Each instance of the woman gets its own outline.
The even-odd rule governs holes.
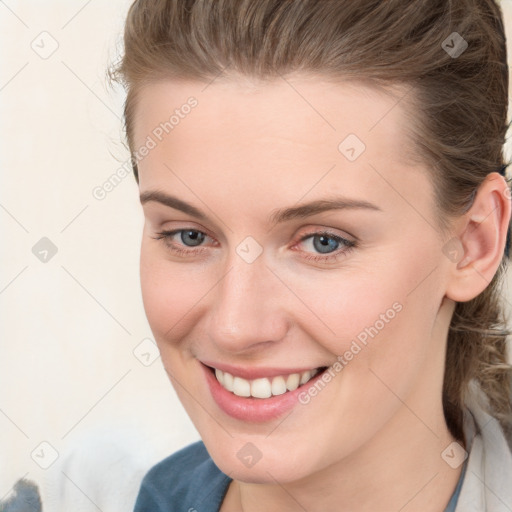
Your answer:
[[[511,208],[502,151],[507,125],[508,70],[501,11],[492,0],[359,0],[137,0],[130,9],[125,27],[125,54],[113,77],[127,84],[126,132],[145,217],[141,254],[141,281],[145,310],[169,378],[202,439],[162,461],[146,474],[138,495],[135,511],[463,511],[470,510],[503,511],[512,509],[511,389],[500,281],[504,273]]]

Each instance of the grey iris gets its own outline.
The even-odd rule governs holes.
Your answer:
[[[204,241],[205,234],[198,231],[191,230],[187,231],[181,231],[181,238],[182,242],[186,245],[194,246],[199,245]]]
[[[331,237],[322,235],[313,237],[313,244],[315,249],[321,253],[327,253],[337,249],[339,244],[339,242]],[[319,241],[319,243],[316,242]]]

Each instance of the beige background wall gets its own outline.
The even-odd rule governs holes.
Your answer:
[[[141,301],[138,273],[138,257],[142,220],[135,181],[130,174],[101,200],[92,194],[127,160],[128,154],[122,143],[122,90],[108,91],[104,73],[109,60],[115,57],[129,0],[22,0],[0,0],[1,65],[0,70],[0,227],[1,231],[0,310],[0,500],[10,493],[13,485],[22,475],[41,484],[48,510],[65,510],[63,502],[73,503],[72,511],[106,510],[130,510],[142,475],[150,465],[199,437],[178,402],[155,351]],[[512,3],[504,1],[508,32],[512,38]],[[505,295],[512,303],[508,285]]]
[[[151,337],[140,296],[138,261],[142,219],[135,180],[129,175],[101,201],[93,197],[93,190],[104,183],[126,161],[128,154],[122,143],[121,117],[123,93],[108,90],[104,75],[109,59],[115,58],[128,0],[0,1],[1,64],[0,69],[0,228],[2,233],[0,279],[0,500],[9,492],[17,479],[24,476],[39,482],[49,482],[50,499],[62,492],[74,500],[74,510],[98,510],[89,502],[106,474],[125,472],[126,481],[117,484],[136,492],[143,471],[163,456],[199,437],[179,404],[158,358],[148,367],[146,348],[136,349],[143,340]],[[45,263],[40,260],[48,246],[37,247],[38,257],[31,250],[45,236],[58,250],[53,257],[50,249]],[[103,510],[124,510],[120,502],[119,508],[99,507]],[[90,466],[91,472],[86,476],[81,468]],[[78,454],[84,466],[76,468]],[[120,448],[111,445],[116,439]]]

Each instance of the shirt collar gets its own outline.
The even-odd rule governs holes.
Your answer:
[[[463,430],[466,443],[466,449],[469,453],[466,473],[457,504],[456,512],[510,512],[512,508],[512,455],[508,441],[497,419],[486,412],[488,400],[477,382],[473,379],[470,383],[464,414]]]

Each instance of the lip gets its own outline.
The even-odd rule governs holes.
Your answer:
[[[317,368],[323,367],[323,364],[316,367],[288,368],[275,368],[277,367],[269,368],[257,367],[247,368],[221,363],[206,361],[199,361],[204,365],[227,372],[234,376],[238,376],[247,380],[252,380],[266,377],[270,378],[281,375],[284,376],[295,373],[300,373]]]
[[[247,422],[259,423],[269,421],[278,418],[286,413],[299,403],[298,398],[299,394],[315,383],[317,379],[321,378],[324,372],[320,372],[311,379],[305,384],[300,386],[293,391],[289,391],[283,394],[264,399],[249,397],[240,397],[226,390],[217,380],[214,374],[210,368],[204,364],[200,363],[204,373],[209,389],[214,400],[220,409],[228,415],[236,419]],[[269,372],[263,375],[269,376]],[[277,373],[278,376],[284,373]],[[259,375],[262,375],[261,370]]]

